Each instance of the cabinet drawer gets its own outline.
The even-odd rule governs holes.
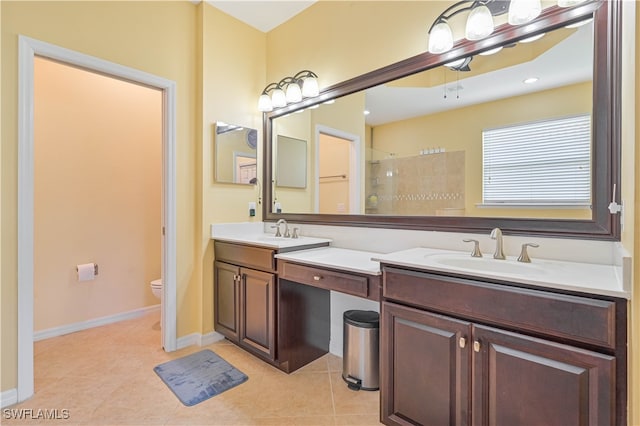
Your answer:
[[[337,291],[361,297],[369,297],[368,284],[368,278],[363,276],[329,270],[286,262],[281,262],[279,274],[280,278],[325,289]]]
[[[266,271],[276,272],[276,265],[274,257],[275,251],[270,249],[243,245],[218,241],[214,241],[215,260],[223,261],[238,265]]]
[[[468,279],[449,277],[429,273],[385,267],[383,294],[385,298],[454,315],[460,317],[553,337],[561,340],[568,339],[615,350],[616,345],[615,320],[616,307],[614,302],[583,297],[559,294],[540,290],[526,289],[504,285],[480,282]]]

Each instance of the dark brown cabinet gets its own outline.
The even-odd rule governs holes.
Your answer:
[[[624,301],[603,300],[515,287],[387,267],[384,274],[381,332],[381,407],[382,421],[389,425],[619,425],[625,424],[624,403],[626,392],[625,325],[621,321],[626,315]]]
[[[240,335],[239,339],[242,344],[262,353],[268,358],[273,360],[275,356],[275,320],[274,316],[275,296],[275,275],[268,273],[248,269],[240,268]]]
[[[470,356],[467,346],[469,323],[390,303],[384,302],[382,306],[381,328],[382,342],[381,360],[382,378],[381,398],[383,420],[386,424],[455,425],[467,425],[469,420]]]
[[[214,329],[230,340],[250,351],[272,362],[276,355],[276,320],[275,316],[276,296],[276,277],[272,250],[226,243],[216,242],[215,247],[218,259],[214,264]]]

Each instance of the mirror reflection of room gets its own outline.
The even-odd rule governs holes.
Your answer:
[[[313,184],[304,193],[290,194],[287,203],[295,213],[351,213],[376,215],[505,217],[579,219],[591,219],[591,126],[593,79],[593,26],[589,24],[574,28],[560,28],[535,39],[518,41],[488,55],[479,54],[336,99],[334,103],[273,119],[274,138],[278,129],[294,117],[299,123],[303,116],[306,124],[297,128],[313,145],[321,143],[313,129],[324,125],[358,135],[364,142],[361,152],[360,174],[348,176],[361,182],[357,211],[342,202],[333,202],[331,207],[318,209],[311,201],[315,197]],[[315,169],[311,158],[310,179],[322,188],[327,180],[324,171]],[[348,198],[348,192],[335,186],[332,197]],[[501,140],[495,136],[502,132],[508,134]],[[326,176],[341,175],[333,172]]]
[[[237,125],[227,123],[219,121],[214,125],[215,129],[215,178],[216,182],[243,184],[255,184],[257,181],[257,157],[256,153],[257,143],[257,130]]]

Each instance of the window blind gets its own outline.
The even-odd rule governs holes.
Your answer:
[[[589,114],[522,124],[483,131],[483,204],[538,205],[591,205],[591,118]]]

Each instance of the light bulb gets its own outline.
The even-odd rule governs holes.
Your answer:
[[[302,99],[302,93],[300,87],[297,83],[291,83],[287,86],[286,95],[286,102],[289,103],[296,103],[301,101]]]
[[[459,59],[443,64],[447,67],[451,68],[455,68],[463,64],[467,58],[465,57]]]
[[[443,21],[439,23],[434,26],[429,34],[428,50],[430,53],[437,54],[445,52],[449,50],[453,47],[453,35],[451,29],[447,23]]]
[[[479,53],[479,55],[486,56],[494,54],[502,50],[503,48],[503,46],[498,46],[498,47],[485,51]]]
[[[523,43],[528,43],[533,42],[542,38],[543,36],[544,38],[545,33],[542,33],[537,35],[523,39],[518,42]]]
[[[272,103],[272,107],[277,108],[283,107],[287,105],[286,96],[283,90],[279,88],[273,91],[271,98]]]
[[[319,95],[319,89],[317,79],[313,77],[308,77],[303,80],[302,93],[302,97],[314,97]]]
[[[511,0],[508,15],[508,23],[512,25],[521,25],[529,22],[536,18],[540,14],[542,9],[540,0]]]
[[[259,97],[258,106],[259,111],[265,112],[269,112],[273,110],[271,99],[268,94],[263,94]]]
[[[483,5],[480,5],[472,9],[467,19],[465,31],[465,37],[469,40],[479,40],[485,38],[493,32],[494,28],[493,16],[487,6]]]

